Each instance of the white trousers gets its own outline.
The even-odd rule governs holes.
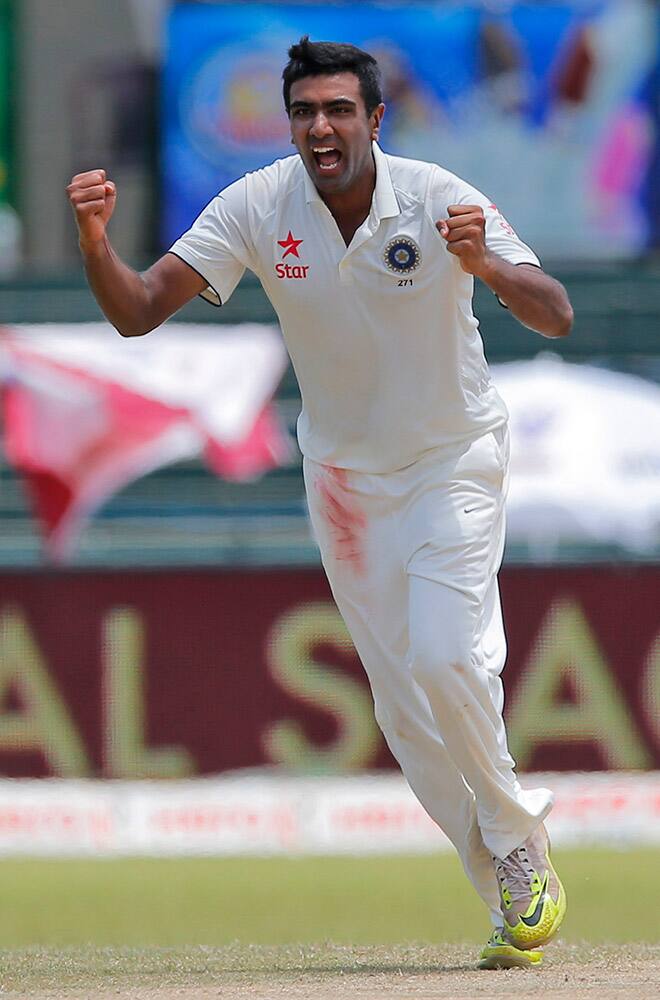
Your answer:
[[[509,439],[504,427],[459,448],[433,450],[412,466],[390,474],[367,474],[332,468],[305,459],[304,472],[311,521],[333,594],[367,674],[373,695],[377,722],[415,795],[456,847],[469,878],[489,909],[495,926],[502,922],[492,856],[505,857],[530,835],[552,808],[552,794],[547,789],[521,790],[508,749],[502,714],[504,697],[500,675],[507,655],[497,580],[504,544],[504,502]]]

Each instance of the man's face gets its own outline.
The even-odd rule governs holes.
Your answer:
[[[372,170],[371,143],[377,136],[384,105],[379,105],[368,117],[360,91],[359,80],[354,73],[346,71],[330,75],[305,77],[293,83],[290,92],[290,121],[292,138],[315,185],[320,192],[329,194],[347,191],[368,172]]]

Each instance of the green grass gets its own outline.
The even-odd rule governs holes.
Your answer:
[[[483,942],[489,929],[486,911],[468,884],[454,855],[426,857],[261,859],[57,860],[5,860],[0,863],[0,938],[4,948],[83,946],[105,946],[174,948],[189,945],[223,946],[232,943],[262,945],[310,944],[324,940],[354,946],[378,944],[384,946],[414,942]],[[619,943],[660,941],[660,850],[625,852],[586,850],[555,852],[555,861],[568,889],[569,909],[562,933],[562,940]]]

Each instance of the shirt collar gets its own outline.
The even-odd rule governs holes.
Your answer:
[[[400,209],[392,181],[386,156],[376,142],[372,142],[372,147],[376,171],[376,183],[372,203],[371,211],[378,221],[382,219],[394,217],[400,215]],[[320,195],[301,160],[303,170],[306,202],[323,202]]]
[[[376,183],[372,205],[372,210],[379,220],[398,216],[401,212],[396,195],[391,176],[387,157],[375,141],[372,145],[376,171]]]

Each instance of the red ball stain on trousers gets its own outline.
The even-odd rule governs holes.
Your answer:
[[[366,570],[364,544],[364,537],[368,519],[351,493],[347,470],[324,466],[322,475],[316,477],[315,486],[321,500],[321,512],[327,526],[332,546],[333,555],[336,561],[349,563],[358,575],[363,575]]]

